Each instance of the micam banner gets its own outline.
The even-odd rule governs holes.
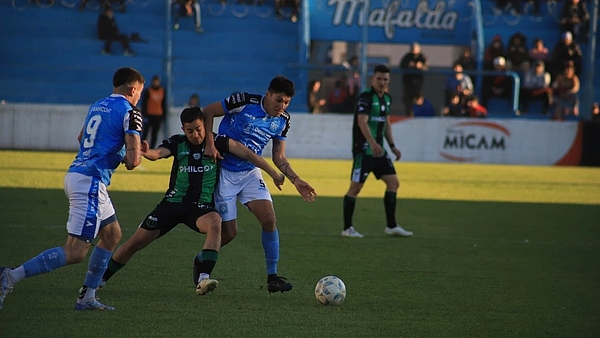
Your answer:
[[[473,6],[472,1],[466,0],[422,0],[418,1],[414,0],[310,0],[310,35],[313,40],[361,42],[363,38],[363,28],[365,24],[364,14],[367,10],[368,41],[379,43],[409,43],[416,41],[422,44],[451,45],[461,44],[466,45],[470,44],[471,38],[471,28],[473,24]]]

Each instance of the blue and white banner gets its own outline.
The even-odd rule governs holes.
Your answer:
[[[470,32],[474,21],[473,2],[468,0],[309,0],[310,12],[311,40],[359,42],[363,40],[363,32],[365,12],[367,8],[368,41],[375,43],[410,43],[414,41],[424,44],[454,45],[459,44],[468,45],[471,40]]]

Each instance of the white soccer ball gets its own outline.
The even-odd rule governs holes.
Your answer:
[[[344,282],[339,278],[335,276],[327,276],[320,279],[317,284],[315,288],[315,296],[318,301],[322,304],[328,306],[337,306],[341,305],[344,300],[346,296],[346,288]]]

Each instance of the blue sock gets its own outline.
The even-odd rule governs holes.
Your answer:
[[[22,264],[25,271],[26,277],[30,277],[50,272],[66,265],[66,259],[64,251],[62,247],[56,247],[47,250],[41,253],[37,256],[33,258]]]
[[[97,289],[98,286],[103,275],[107,268],[109,259],[111,258],[112,252],[101,248],[96,246],[92,252],[89,261],[88,271],[83,285],[89,287],[87,288]]]
[[[274,232],[270,232],[262,231],[262,243],[265,255],[267,272],[268,275],[277,274],[277,266],[279,258],[279,240],[278,231],[277,228]]]

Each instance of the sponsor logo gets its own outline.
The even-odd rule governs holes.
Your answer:
[[[372,116],[370,119],[371,122],[386,122],[386,117],[384,116]]]
[[[510,131],[502,125],[494,122],[469,121],[456,123],[447,128],[442,148],[439,152],[441,156],[451,161],[458,162],[470,162],[476,160],[485,154],[503,152],[506,150],[508,141],[510,137]]]
[[[95,106],[91,108],[91,112],[97,112],[110,113],[111,111],[111,109],[103,106]]]
[[[180,166],[179,168],[179,172],[182,173],[199,173],[208,172],[214,169],[216,165],[212,164],[214,165],[194,166]]]
[[[255,104],[259,104],[259,100],[256,98],[251,98],[250,101],[250,103]]]

